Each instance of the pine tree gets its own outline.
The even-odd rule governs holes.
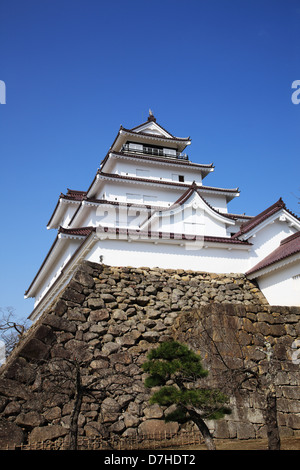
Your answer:
[[[212,436],[204,420],[210,420],[223,418],[225,414],[229,414],[230,411],[225,405],[228,399],[221,391],[215,389],[201,388],[199,383],[201,379],[207,377],[208,371],[203,368],[200,356],[196,354],[186,346],[175,341],[161,343],[156,349],[151,350],[147,357],[148,360],[142,366],[143,370],[149,374],[145,381],[145,385],[149,388],[160,386],[162,387],[154,393],[150,399],[150,403],[156,403],[163,406],[177,405],[175,411],[165,416],[165,421],[176,421],[182,423],[189,421],[193,421],[197,426],[203,437],[206,445],[209,450],[215,450],[215,445]]]

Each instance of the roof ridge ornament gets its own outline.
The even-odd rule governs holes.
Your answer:
[[[152,121],[156,122],[156,119],[153,114],[153,112],[149,107],[149,112],[148,121]]]

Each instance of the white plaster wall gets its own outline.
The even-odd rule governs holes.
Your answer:
[[[85,215],[80,220],[80,225],[84,227],[89,226],[97,227],[100,225],[110,227],[122,227],[139,228],[140,224],[148,217],[149,210],[145,209],[135,208],[134,206],[124,207],[116,205],[109,206],[100,204],[96,206],[90,206],[86,211]]]
[[[198,249],[195,249],[195,244],[191,242],[190,246],[170,245],[161,243],[155,244],[155,241],[147,242],[141,242],[133,241],[130,243],[124,240],[114,240],[106,239],[98,242],[85,259],[99,263],[100,256],[103,256],[103,263],[114,266],[128,266],[139,267],[146,266],[151,268],[156,267],[176,269],[181,269],[221,273],[244,272],[248,254],[246,250],[231,250],[216,248],[204,248],[199,242]]]
[[[161,211],[161,215],[150,220],[150,224],[145,227],[146,230],[159,231],[175,233],[183,233],[226,237],[227,233],[225,224],[217,220],[201,208],[194,209],[194,207],[183,205],[173,211],[169,211],[165,214]],[[99,204],[98,206],[86,206],[85,216],[80,219],[81,226],[98,226],[100,225],[110,227],[122,227],[139,228],[148,218],[149,211],[133,207],[125,207],[114,205],[108,206]],[[78,220],[74,222],[77,227],[79,221]]]
[[[136,184],[129,182],[117,184],[113,182],[104,182],[102,189],[97,195],[100,200],[104,196],[105,199],[113,201],[126,202],[132,202],[143,203],[144,199],[143,196],[151,196],[153,202],[150,204],[167,207],[177,199],[186,189],[184,187],[182,191],[170,190],[168,192],[168,188],[158,188],[154,186],[140,184]],[[130,194],[135,195],[135,197],[127,198],[125,194]]]
[[[217,210],[218,210],[222,213],[228,213],[227,203],[226,198],[226,196],[222,194],[221,195],[207,194],[203,193],[203,198],[213,207]],[[201,194],[201,189],[200,192]]]
[[[213,218],[205,211],[201,208],[194,209],[192,206],[182,206],[180,211],[175,210],[173,214],[169,212],[165,215],[162,211],[162,215],[154,218],[151,224],[151,230],[166,232],[203,235],[226,237],[227,234],[225,224]]]
[[[182,175],[184,176],[184,182],[191,184],[195,180],[198,184],[202,184],[202,179],[200,171],[195,171],[195,169],[190,169],[182,167],[167,165],[156,163],[158,164],[153,165],[149,162],[145,163],[146,162],[132,161],[127,159],[125,160],[115,161],[112,167],[111,173],[115,173],[121,175],[129,176],[133,176],[144,177],[136,170],[142,170],[148,172],[143,176],[147,178],[153,179],[169,181],[174,181],[173,174]]]
[[[112,201],[145,203],[155,206],[168,207],[179,199],[179,197],[188,189],[185,187],[180,188],[168,187],[160,187],[133,183],[129,182],[116,184],[116,183],[107,181],[103,183],[101,191],[98,192],[96,196],[99,200],[103,198]],[[227,213],[227,208],[226,195],[221,194],[219,195],[206,194],[202,193],[204,199],[213,207],[223,213]],[[133,195],[130,198],[129,195]],[[145,201],[145,195],[147,198]]]
[[[279,247],[281,241],[294,233],[295,233],[295,229],[289,227],[286,222],[281,222],[277,219],[256,233],[255,237],[250,238],[249,241],[254,244],[250,254],[249,261],[249,265],[248,270],[255,266],[259,262],[263,259],[274,250]]]
[[[64,211],[60,219],[57,220],[55,227],[57,227],[61,226],[65,228],[67,227],[74,214],[78,207],[78,205],[76,204],[67,204],[63,203]]]
[[[271,305],[294,306],[300,306],[300,261],[298,261],[289,266],[271,272],[257,279],[259,287]],[[296,279],[292,279],[294,275]]]
[[[70,240],[63,240],[61,248],[53,259],[51,268],[45,275],[44,279],[35,294],[35,302],[34,306],[36,306],[44,296],[48,290],[58,277],[62,269],[71,257],[78,247],[82,241],[82,239],[74,239]]]

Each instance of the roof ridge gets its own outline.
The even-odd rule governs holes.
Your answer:
[[[78,194],[86,193],[86,191],[78,190],[74,190],[67,188],[67,194],[70,193],[74,193],[76,194],[80,193]]]
[[[257,272],[263,269],[273,265],[300,252],[300,232],[297,232],[282,240],[277,248],[276,248],[249,270],[246,273],[246,275],[253,275],[253,273]],[[295,242],[296,239],[299,243]]]
[[[232,219],[233,218],[226,214],[222,213],[218,210],[213,207],[200,193],[201,189],[201,186],[198,186],[195,180],[193,182],[187,189],[168,209],[169,210],[178,205],[182,205],[183,204],[191,197],[195,191],[198,195],[210,209],[219,215],[223,216],[232,220]]]
[[[148,136],[157,138],[170,140],[185,141],[191,141],[190,137],[180,137],[174,136],[167,131],[165,130],[168,134],[172,136],[173,137],[160,136],[156,134],[147,133],[141,132],[137,132],[133,130],[125,128],[122,126],[121,125],[121,130],[123,130],[125,132],[132,133],[136,135],[140,135],[148,137]]]
[[[236,238],[241,235],[253,228],[268,217],[269,216],[281,209],[286,209],[286,206],[281,197],[280,196],[279,200],[255,216],[250,220],[242,224],[241,225],[240,229],[237,233],[233,235],[233,238]]]
[[[282,240],[281,240],[280,244],[281,246],[284,245],[297,238],[300,237],[300,231],[295,233],[291,235],[290,235],[286,238]]]
[[[146,124],[150,122],[154,122],[155,123],[164,131],[174,138],[176,138],[175,136],[166,129],[160,124],[156,121],[156,119],[153,115],[149,115],[148,120],[130,129],[132,131],[134,131],[140,127],[145,125]],[[125,130],[124,127],[123,129]]]

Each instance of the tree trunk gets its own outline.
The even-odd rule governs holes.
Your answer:
[[[269,393],[266,398],[265,422],[267,427],[268,447],[269,450],[280,450],[280,438],[278,425],[277,418],[277,404],[276,395],[272,393]]]
[[[268,446],[268,450],[280,450],[280,438],[278,425],[277,418],[277,405],[276,392],[275,381],[276,373],[275,364],[273,358],[273,351],[269,342],[265,342],[266,348],[266,353],[268,364],[268,369],[266,375],[266,401],[265,420],[267,428]]]
[[[77,450],[77,446],[78,426],[78,419],[81,407],[82,401],[82,394],[80,393],[75,395],[75,400],[74,407],[71,418],[70,431],[70,442],[69,449],[72,450]]]
[[[75,394],[74,401],[74,406],[71,417],[70,430],[70,439],[69,450],[77,450],[78,423],[79,414],[81,409],[82,402],[83,396],[83,391],[81,383],[80,367],[76,364]]]
[[[206,424],[203,420],[199,415],[198,413],[193,410],[188,410],[192,420],[197,426],[199,430],[203,437],[206,446],[208,450],[216,450],[216,447],[212,436]]]

